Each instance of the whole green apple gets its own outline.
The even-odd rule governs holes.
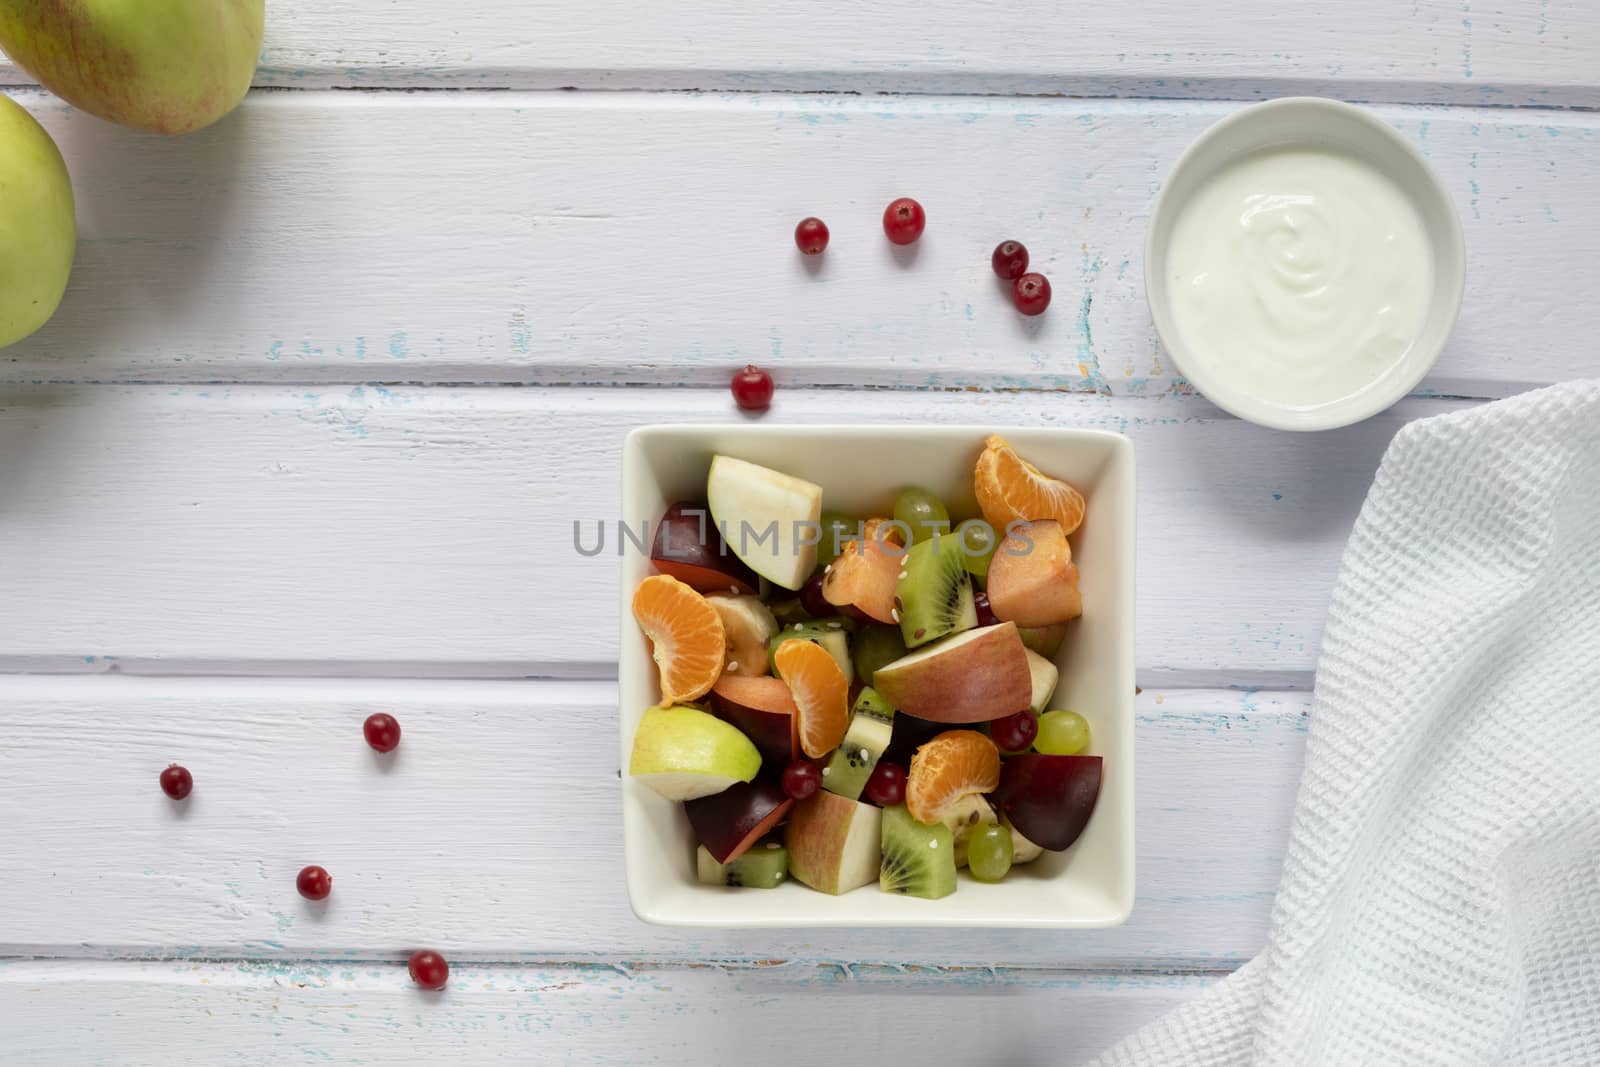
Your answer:
[[[66,288],[75,253],[76,229],[72,188],[65,162],[51,137],[27,111],[6,96],[0,94],[0,349],[29,335],[45,323],[55,311]]]
[[[263,37],[264,0],[0,0],[0,49],[47,88],[82,110],[115,122],[160,133],[179,134],[203,128],[231,112],[243,98],[253,76]]]

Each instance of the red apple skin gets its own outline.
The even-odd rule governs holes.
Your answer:
[[[700,502],[685,501],[671,504],[658,522],[651,552],[651,561],[658,571],[676,578],[702,593],[729,593],[759,595],[759,577],[726,547],[712,519],[707,505]]]
[[[1047,850],[1060,851],[1070,847],[1083,832],[1095,808],[1103,779],[1103,760],[1100,756],[1026,754],[1007,758],[1003,763],[1000,785],[990,799],[1025,838]]]
[[[821,789],[807,800],[796,805],[785,832],[785,844],[789,851],[791,876],[814,889],[828,893],[845,892],[868,883],[838,885],[848,824],[856,815],[858,809],[871,806]]]
[[[789,687],[780,679],[769,676],[750,677],[724,674],[714,686],[710,695],[711,713],[742,731],[756,746],[765,764],[780,771],[791,761],[801,756],[797,711]]]
[[[777,775],[763,774],[750,783],[738,783],[721,793],[685,802],[685,808],[699,844],[704,845],[719,863],[730,863],[783,821],[795,802],[785,794]]]
[[[1031,671],[1016,625],[1008,623],[970,630],[916,650],[910,657],[943,647],[946,642],[963,641],[960,645],[903,670],[895,670],[903,659],[879,669],[874,676],[875,688],[892,707],[920,718],[947,724],[963,724],[988,721],[1029,709],[1032,698]]]
[[[999,620],[1015,622],[1019,627],[1047,627],[1066,622],[1083,614],[1078,569],[1072,559],[1070,545],[1059,523],[1051,519],[1022,525],[997,548],[991,561],[986,587],[992,612]]]

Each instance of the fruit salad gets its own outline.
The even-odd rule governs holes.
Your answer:
[[[1043,473],[995,435],[977,449],[973,489],[981,515],[955,516],[925,488],[885,486],[887,514],[855,516],[826,511],[823,487],[733,456],[712,456],[704,499],[674,502],[658,521],[650,555],[655,571],[633,593],[632,610],[657,664],[660,702],[644,712],[632,742],[629,775],[682,807],[698,844],[695,867],[701,883],[770,889],[790,879],[835,895],[876,882],[886,892],[935,900],[956,891],[963,867],[975,882],[1001,882],[1014,867],[1073,845],[1091,818],[1103,778],[1088,719],[1075,711],[1050,707],[1059,676],[1054,660],[1083,609],[1070,538],[1086,516],[1084,496],[1066,482]]]

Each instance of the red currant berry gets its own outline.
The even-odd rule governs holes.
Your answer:
[[[998,624],[999,620],[993,613],[987,593],[981,590],[974,593],[974,604],[979,626],[989,626]]]
[[[797,226],[795,232],[795,240],[798,248],[804,255],[817,255],[823,252],[828,244],[830,235],[826,224],[816,217],[809,217],[802,220]]]
[[[770,373],[750,364],[733,376],[731,387],[734,398],[739,408],[748,411],[765,411],[770,405],[774,390],[774,383]]]
[[[1004,280],[1013,281],[1025,273],[1029,260],[1028,250],[1019,241],[1007,240],[997,245],[992,255],[992,267],[997,276]]]
[[[1046,277],[1038,273],[1026,273],[1017,278],[1013,284],[1013,302],[1018,311],[1027,316],[1034,316],[1040,314],[1048,307],[1051,297],[1051,287]]]
[[[903,801],[905,793],[906,772],[904,768],[897,764],[882,761],[873,770],[865,786],[864,792],[868,800],[882,807],[891,807],[899,804]]]
[[[385,713],[376,713],[366,719],[363,726],[364,736],[370,747],[381,753],[391,752],[399,745],[402,730],[394,717]]]
[[[160,787],[167,796],[174,800],[182,800],[189,796],[193,787],[193,779],[191,773],[184,767],[174,764],[162,771],[159,777]]]
[[[900,198],[890,203],[884,212],[883,221],[885,232],[891,242],[898,245],[907,245],[913,243],[921,236],[925,228],[926,220],[924,209],[916,200],[909,198]]]
[[[324,867],[311,865],[303,868],[297,875],[296,886],[301,896],[309,900],[318,901],[326,899],[332,891],[332,877]]]
[[[449,974],[449,965],[443,956],[432,950],[418,950],[411,955],[408,962],[408,967],[411,978],[422,988],[435,991],[441,989],[446,985]]]
[[[785,767],[781,777],[782,787],[787,795],[796,800],[804,800],[817,793],[821,785],[822,776],[816,764],[807,760],[794,760]]]
[[[1038,734],[1038,724],[1031,711],[1023,711],[990,723],[990,737],[998,748],[1006,752],[1022,752],[1030,748]]]

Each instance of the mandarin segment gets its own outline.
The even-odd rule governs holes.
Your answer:
[[[986,441],[974,471],[974,491],[985,520],[999,533],[1004,534],[1009,524],[1020,521],[1055,520],[1069,536],[1083,522],[1085,501],[1081,493],[1066,482],[1046,475],[1019,455],[1003,438],[992,434]]]
[[[811,758],[821,758],[837,747],[844,737],[849,725],[849,683],[841,669],[830,653],[815,643],[805,640],[788,640],[779,646],[774,656],[774,665],[778,674],[788,686],[798,712],[801,749]]]
[[[912,816],[922,823],[939,823],[950,806],[969,794],[991,792],[999,785],[1001,769],[1000,754],[993,742],[983,734],[968,729],[944,732],[917,749],[912,759],[906,785],[906,804]]]
[[[707,600],[684,582],[667,575],[655,575],[644,579],[637,588],[632,601],[632,612],[651,645],[653,658],[658,666],[662,707],[697,699],[709,692],[720,676],[725,662],[726,638],[721,616]]]

